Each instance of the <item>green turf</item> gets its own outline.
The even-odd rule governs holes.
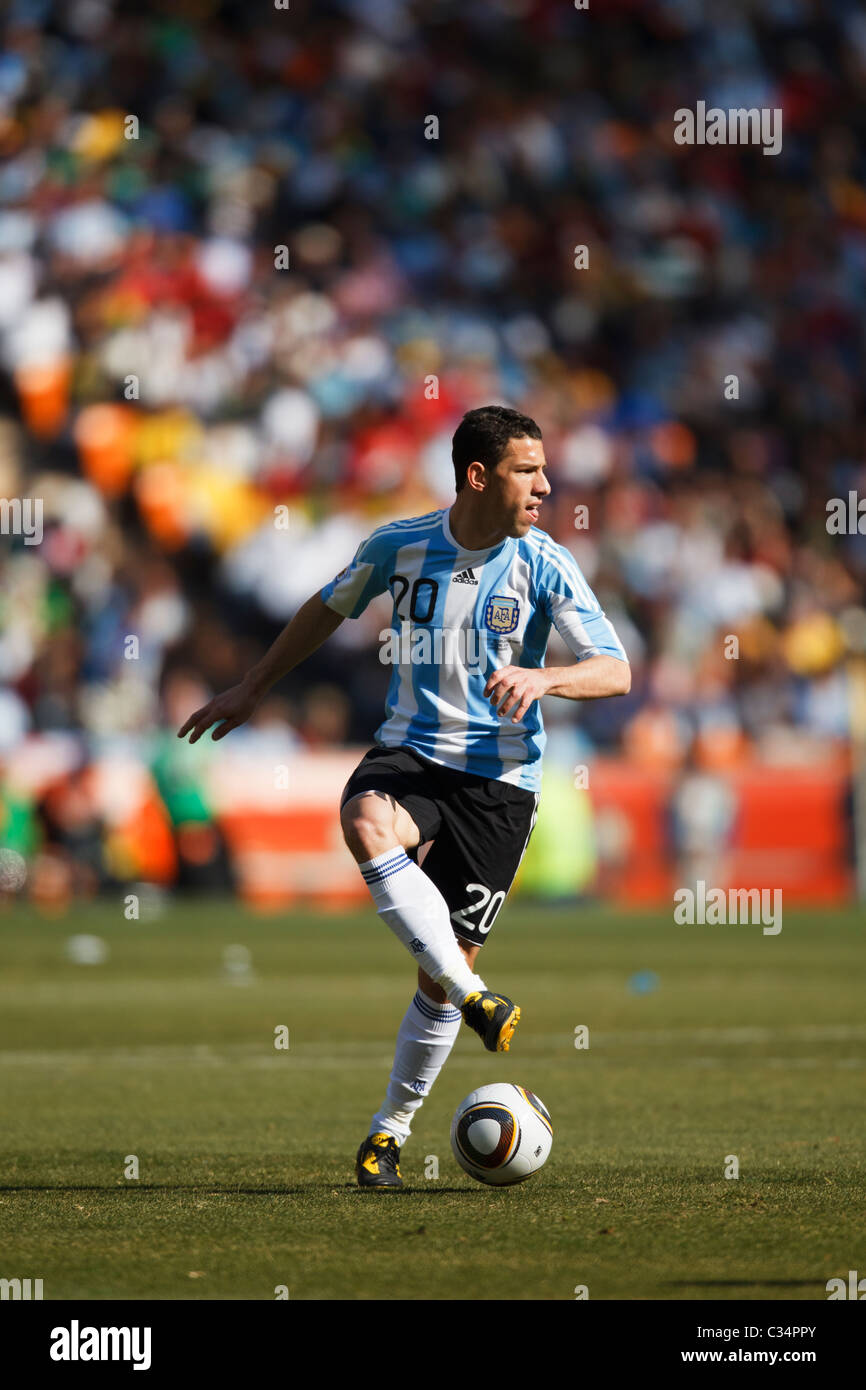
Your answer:
[[[295,1299],[573,1299],[576,1285],[587,1285],[590,1299],[825,1299],[827,1278],[866,1268],[863,973],[864,935],[856,913],[789,914],[776,938],[749,926],[675,926],[669,917],[629,916],[601,909],[544,911],[509,905],[480,958],[488,983],[520,1001],[524,1017],[511,1054],[491,1057],[465,1028],[403,1154],[404,1193],[359,1192],[352,1160],[386,1084],[395,1033],[412,988],[412,964],[373,914],[324,918],[308,913],[262,919],[223,903],[172,907],[155,923],[129,923],[115,907],[101,904],[54,922],[18,909],[0,915],[0,1277],[43,1278],[45,1298],[272,1298],[279,1284]],[[555,1144],[545,1170],[526,1184],[503,1192],[482,1187],[461,1173],[450,1154],[448,1127],[455,1104],[474,1087],[501,1078],[536,1090],[552,1112]],[[65,942],[77,932],[97,933],[111,949],[107,963],[87,967],[66,961]],[[223,950],[234,943],[249,948],[255,978],[239,985],[223,975]],[[631,993],[628,979],[642,969],[658,974],[653,993]],[[589,1027],[590,1048],[574,1049],[575,1025]],[[290,1029],[289,1051],[274,1049],[274,1028]],[[123,1177],[128,1154],[140,1161],[138,1182]],[[739,1158],[739,1180],[724,1178],[727,1155]],[[439,1179],[425,1178],[427,1155],[438,1157]]]

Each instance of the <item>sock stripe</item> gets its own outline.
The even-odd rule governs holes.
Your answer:
[[[411,862],[403,849],[401,848],[378,861],[370,861],[367,866],[359,868],[362,876],[368,885],[384,882]]]
[[[452,1023],[463,1019],[460,1011],[450,1006],[438,1007],[430,1000],[425,997],[419,989],[414,998],[413,1003],[420,1013],[432,1022],[445,1022]]]
[[[368,862],[364,865],[360,866],[360,870],[364,876],[374,874],[384,868],[408,858],[403,848],[399,847],[377,858]]]

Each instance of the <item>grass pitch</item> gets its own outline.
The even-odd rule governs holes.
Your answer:
[[[264,919],[224,902],[171,907],[156,922],[126,922],[119,907],[103,903],[52,922],[19,908],[0,915],[0,1277],[43,1278],[45,1299],[271,1299],[282,1285],[293,1299],[572,1299],[581,1284],[593,1299],[826,1299],[826,1279],[866,1267],[863,972],[863,928],[855,913],[788,914],[780,936],[764,937],[759,926],[675,926],[668,917],[628,916],[604,909],[545,910],[507,905],[479,961],[488,984],[518,999],[524,1014],[511,1054],[491,1056],[465,1028],[403,1151],[404,1192],[361,1192],[354,1184],[353,1158],[386,1085],[397,1027],[413,989],[412,963],[371,911],[346,918],[302,913]],[[451,1157],[448,1135],[453,1108],[473,1087],[510,1079],[537,1091],[553,1114],[552,1156],[542,1173],[512,1190],[487,1189],[465,1176]],[[96,934],[109,946],[107,962],[85,966],[66,959],[66,942],[77,933]],[[250,951],[251,974],[227,972],[223,952],[236,944]],[[289,1050],[273,1045],[279,1027],[289,1028]],[[578,1025],[589,1029],[589,1047],[574,1047]]]

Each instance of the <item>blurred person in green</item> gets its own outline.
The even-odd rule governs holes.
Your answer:
[[[598,862],[593,807],[588,787],[588,767],[578,759],[586,750],[570,729],[561,727],[549,731],[544,770],[544,794],[540,801],[535,829],[529,843],[517,881],[517,893],[543,904],[562,905],[575,902],[590,894],[595,881]]]
[[[177,890],[189,892],[230,892],[235,887],[225,840],[211,805],[206,786],[207,770],[214,750],[208,748],[205,753],[177,740],[167,728],[161,726],[156,735],[150,769],[172,825],[178,858]],[[199,676],[189,670],[177,668],[165,674],[162,695],[165,721],[172,729],[192,703],[207,697]]]

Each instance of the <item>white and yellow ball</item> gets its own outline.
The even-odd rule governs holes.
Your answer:
[[[456,1111],[451,1125],[451,1148],[458,1163],[472,1178],[490,1185],[505,1186],[525,1181],[543,1166],[549,1155],[552,1143],[552,1125],[549,1113],[538,1097],[524,1087],[506,1083],[498,1083],[478,1088],[465,1098]]]

